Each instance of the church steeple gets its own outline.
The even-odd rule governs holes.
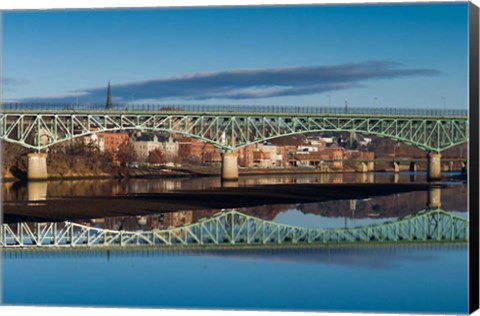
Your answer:
[[[111,91],[110,84],[110,80],[108,83],[107,95],[106,104],[106,109],[109,110],[112,108]]]

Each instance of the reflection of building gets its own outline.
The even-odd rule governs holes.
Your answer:
[[[193,223],[193,211],[189,210],[190,211],[181,211],[173,212],[161,213],[157,215],[152,215],[144,216],[146,221],[145,226],[151,229],[166,229],[176,227],[183,225]]]
[[[189,210],[190,211],[181,211],[164,213],[159,215],[158,218],[158,222],[159,226],[163,226],[165,228],[172,227],[176,227],[187,224],[192,223],[193,219],[193,211]]]

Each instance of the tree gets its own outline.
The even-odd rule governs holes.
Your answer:
[[[133,145],[127,142],[123,142],[118,148],[114,155],[114,159],[121,165],[119,166],[126,166],[130,163],[137,160],[137,159]]]
[[[158,164],[164,162],[164,157],[163,152],[159,149],[158,148],[149,152],[148,162],[154,164]]]

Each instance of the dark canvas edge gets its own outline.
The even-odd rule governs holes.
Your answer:
[[[479,210],[479,8],[470,1],[469,8],[469,100],[469,180],[469,219],[470,223],[469,238],[469,312],[472,313],[479,308]]]

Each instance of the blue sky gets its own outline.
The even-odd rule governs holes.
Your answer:
[[[171,9],[19,11],[3,13],[3,77],[4,101],[74,102],[105,102],[107,81],[111,82],[114,102],[243,104],[343,106],[346,99],[350,106],[429,108],[467,108],[468,58],[468,3],[438,3],[432,4],[333,5],[233,8],[187,8]]]

